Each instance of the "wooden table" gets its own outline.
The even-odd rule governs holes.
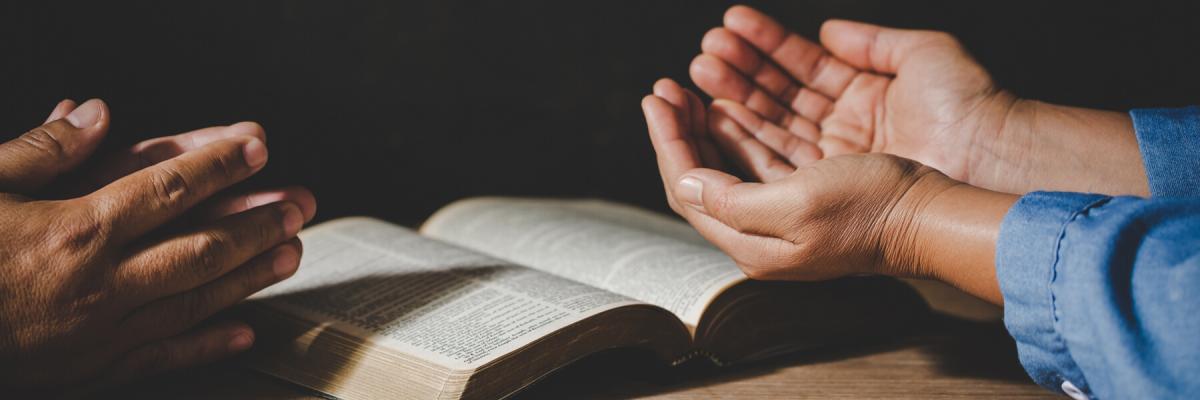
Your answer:
[[[941,316],[933,316],[924,321],[914,321],[914,331],[885,342],[833,347],[738,368],[718,369],[702,364],[692,364],[673,369],[648,367],[639,355],[628,352],[616,352],[594,356],[559,371],[517,395],[517,399],[608,398],[640,397],[666,399],[755,398],[912,398],[917,399],[978,397],[993,398],[1056,398],[1054,394],[1034,385],[1018,364],[1013,343],[999,323],[982,323]],[[208,367],[182,371],[118,389],[111,394],[139,398],[161,398],[292,399],[315,398],[314,394],[287,383],[240,368],[236,363],[225,363]]]

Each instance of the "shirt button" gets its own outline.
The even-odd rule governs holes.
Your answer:
[[[1072,383],[1069,381],[1064,380],[1061,386],[1061,388],[1067,395],[1073,399],[1078,400],[1086,400],[1089,398],[1085,394]]]

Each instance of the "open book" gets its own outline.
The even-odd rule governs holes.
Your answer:
[[[817,283],[748,281],[732,261],[679,220],[630,207],[599,201],[482,198],[459,201],[440,210],[425,223],[420,233],[370,218],[344,218],[302,231],[306,252],[297,275],[254,296],[241,311],[257,330],[259,340],[248,362],[258,370],[339,398],[499,398],[511,395],[549,373],[588,354],[617,347],[642,347],[670,366],[698,357],[722,365],[752,361],[798,350],[876,335],[887,335],[925,309],[920,297],[909,287],[893,279],[864,277]]]

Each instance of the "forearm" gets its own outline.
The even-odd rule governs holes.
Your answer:
[[[996,148],[985,149],[985,157],[1001,157],[1009,167],[989,171],[998,174],[1013,174],[1026,177],[1023,190],[1004,190],[1015,193],[1023,193],[1034,190],[1046,190],[1145,196],[1150,193],[1145,170],[1131,119],[1127,113],[1063,106],[1028,100],[1016,100],[1006,118],[1000,135],[1007,136],[1001,140],[986,141]]]
[[[918,240],[922,252],[927,255],[924,260],[924,269],[931,273],[933,277],[1000,306],[1003,302],[995,271],[996,245],[1004,216],[1020,196],[991,191],[964,184],[959,184],[944,191],[930,203],[923,213],[921,235]]]

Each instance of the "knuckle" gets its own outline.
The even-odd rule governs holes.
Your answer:
[[[234,166],[238,164],[234,162],[235,154],[240,158],[241,150],[240,146],[233,150],[225,152],[219,156],[207,159],[208,164],[205,170],[210,172],[215,176],[227,181],[231,180],[237,176],[238,168]]]
[[[159,170],[159,172],[153,175],[152,183],[154,187],[154,192],[158,202],[165,208],[178,203],[181,199],[186,197],[192,190],[190,183],[179,169],[172,167],[164,167]]]
[[[222,254],[226,252],[230,244],[230,240],[223,235],[211,232],[202,232],[196,237],[192,243],[191,255],[191,264],[197,276],[202,279],[209,279],[214,278],[221,269]]]
[[[106,230],[100,219],[92,212],[61,213],[62,216],[48,235],[47,245],[52,248],[60,251],[71,252],[85,251],[97,245],[106,235]]]
[[[710,197],[711,201],[705,207],[711,209],[714,213],[723,214],[733,209],[736,205],[735,200],[728,192],[722,191],[714,191]]]
[[[65,147],[45,125],[36,128],[19,137],[19,141],[24,145],[45,156],[55,159],[60,159],[65,158]]]
[[[721,191],[710,196],[711,200],[706,201],[705,208],[709,210],[712,215],[720,220],[726,225],[739,233],[748,234],[752,234],[746,227],[748,221],[744,221],[743,218],[737,217],[737,199],[727,192]]]

